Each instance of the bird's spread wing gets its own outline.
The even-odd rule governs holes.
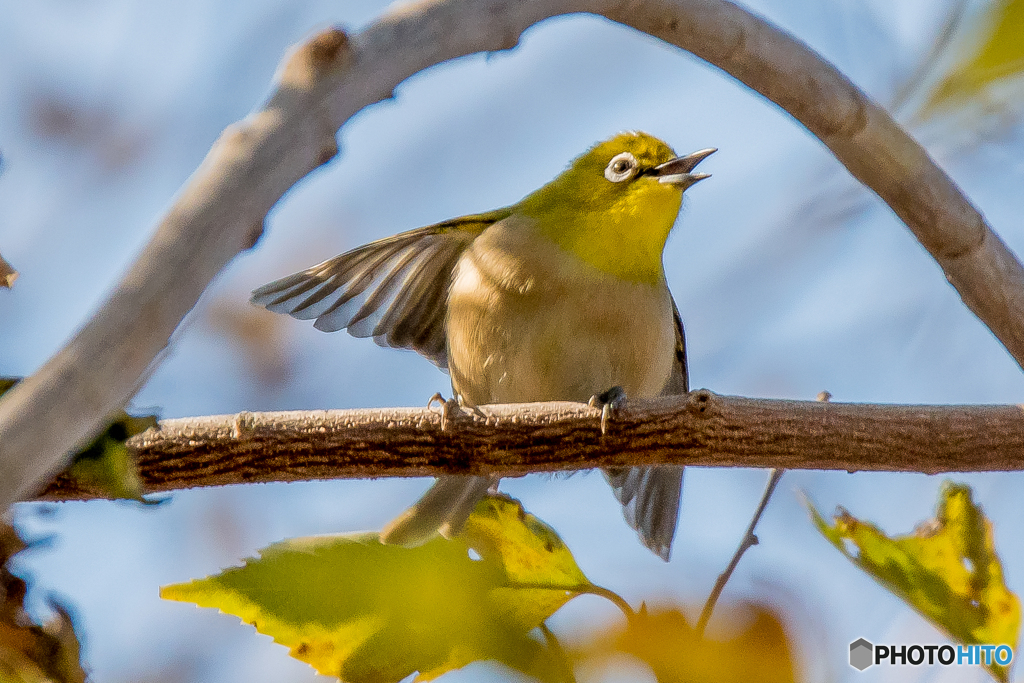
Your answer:
[[[409,231],[362,246],[303,271],[260,287],[253,292],[251,302],[275,312],[287,313],[298,319],[316,319],[315,328],[329,332],[346,329],[355,337],[371,337],[382,346],[413,349],[443,368],[447,368],[446,337],[446,304],[452,273],[461,254],[484,229],[511,214],[511,208],[468,216]]]
[[[621,502],[626,520],[638,533],[643,543],[663,559],[668,561],[677,523],[684,467],[675,465],[607,468],[604,473],[617,498]],[[662,395],[676,395],[688,392],[688,375],[684,333],[681,317],[673,300],[674,325],[676,334],[675,356],[672,374],[663,391]]]

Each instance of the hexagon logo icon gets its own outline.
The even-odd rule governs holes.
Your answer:
[[[862,671],[869,667],[873,664],[873,644],[862,637],[850,644],[850,665],[859,670]]]

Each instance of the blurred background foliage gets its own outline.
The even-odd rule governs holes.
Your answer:
[[[687,326],[692,384],[725,394],[808,399],[827,388],[838,402],[1024,403],[1024,375],[988,332],[963,306],[928,256],[881,202],[854,182],[817,141],[776,108],[692,57],[598,18],[582,16],[555,19],[528,31],[516,51],[468,58],[428,70],[398,88],[398,98],[360,113],[339,134],[343,155],[295,187],[270,214],[268,233],[254,252],[241,256],[210,288],[133,404],[133,410],[169,417],[251,410],[416,405],[447,387],[447,378],[422,358],[332,334],[247,306],[249,289],[375,238],[451,217],[511,203],[552,177],[589,145],[621,129],[646,129],[684,151],[719,146],[707,169],[715,177],[691,192],[665,257],[669,281]],[[147,239],[155,222],[219,133],[266,97],[275,67],[286,47],[329,23],[358,29],[385,10],[387,1],[177,0],[0,0],[0,253],[21,274],[11,290],[0,289],[0,375],[29,375],[84,321]],[[61,617],[49,601],[70,605],[87,665],[95,681],[314,681],[313,671],[232,618],[159,600],[157,587],[216,572],[284,537],[379,528],[428,484],[413,480],[251,486],[175,493],[168,504],[149,508],[126,503],[20,504],[14,522],[31,544],[11,565],[28,583],[27,608],[38,620]],[[975,202],[1012,249],[1024,254],[1023,2],[1019,0],[757,0],[744,3],[814,47],[902,121]],[[761,545],[747,553],[724,599],[769,604],[791,644],[795,675],[802,680],[884,680],[881,668],[857,673],[846,665],[849,642],[938,642],[943,636],[851,565],[815,532],[795,492],[808,491],[824,511],[841,502],[891,533],[908,529],[929,513],[941,480],[923,475],[789,472],[759,528]],[[639,546],[599,476],[527,477],[502,484],[564,537],[589,577],[635,603],[663,603],[692,619],[739,540],[759,496],[764,471],[688,470],[674,559],[666,566]],[[991,521],[1010,590],[1024,586],[1021,473],[965,476]],[[653,680],[635,638],[614,634],[617,612],[601,600],[579,599],[552,618],[558,632],[607,634],[618,649],[587,680]],[[475,663],[446,680],[500,680],[509,673]],[[922,680],[985,680],[984,671],[919,670]],[[724,611],[708,632],[724,642],[753,627],[730,622]]]
[[[947,68],[935,70],[941,75],[938,82],[927,89],[927,99],[922,111],[922,115],[932,115],[941,110],[955,110],[982,104],[1006,107],[1011,104],[1010,100],[1019,99],[1021,84],[1019,77],[1024,70],[1024,4],[1018,0],[1002,0],[993,3],[974,21],[975,25],[962,33],[956,50],[950,50],[951,54],[936,53],[934,58],[952,60]],[[948,35],[952,38],[960,27],[958,21],[950,26]],[[951,18],[959,18],[960,9]]]

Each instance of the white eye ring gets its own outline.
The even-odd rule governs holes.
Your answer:
[[[635,174],[638,168],[638,163],[634,156],[628,152],[623,152],[611,158],[604,172],[605,178],[612,182],[621,182],[630,178]]]

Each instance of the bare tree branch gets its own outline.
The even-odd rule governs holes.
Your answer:
[[[681,397],[631,402],[610,421],[607,436],[600,435],[600,410],[576,403],[544,403],[482,407],[488,419],[454,408],[447,430],[442,430],[440,410],[405,408],[257,413],[166,420],[128,443],[136,452],[142,478],[148,492],[228,484],[346,478],[435,476],[441,474],[493,474],[518,476],[533,472],[648,464],[926,472],[1024,470],[1024,412],[1020,406],[901,406],[790,401],[723,397],[702,389]],[[51,499],[83,498],[97,495],[61,475],[42,496]]]
[[[39,371],[0,400],[0,510],[39,489],[50,476],[67,464],[68,455],[100,429],[108,415],[126,403],[180,322],[221,267],[258,238],[266,212],[299,178],[336,155],[335,133],[357,110],[390,96],[395,86],[420,70],[466,54],[512,48],[526,28],[555,14],[593,12],[646,32],[700,56],[780,105],[822,140],[852,173],[886,201],[934,256],[968,305],[993,331],[1020,364],[1024,361],[1024,269],[957,187],[889,116],[805,44],[726,0],[425,0],[401,5],[355,36],[329,29],[299,47],[283,62],[277,89],[266,106],[225,131],[183,190],[151,241],[102,308],[70,342]]]

